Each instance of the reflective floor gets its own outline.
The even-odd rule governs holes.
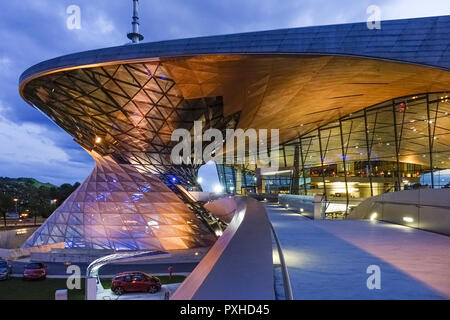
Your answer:
[[[280,239],[290,275],[295,299],[450,299],[450,294],[450,237],[392,224],[366,221],[314,221],[277,206],[267,204],[266,209]],[[367,289],[367,280],[370,276],[367,272],[367,268],[372,265],[379,266],[381,271],[381,290],[371,290]]]

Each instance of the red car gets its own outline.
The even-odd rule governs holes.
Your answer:
[[[132,292],[148,292],[153,294],[161,290],[161,284],[160,279],[156,277],[146,273],[140,272],[126,272],[118,275],[112,280],[111,290],[117,295],[121,295],[125,293]]]
[[[45,280],[47,275],[47,266],[46,266],[42,263],[30,263],[26,265],[26,266],[23,273],[23,279],[26,280]]]

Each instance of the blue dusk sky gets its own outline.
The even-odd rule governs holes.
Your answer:
[[[126,35],[131,29],[132,0],[22,0],[18,1],[1,1],[0,8],[0,176],[15,177],[32,177],[42,181],[56,184],[82,182],[89,174],[94,164],[90,156],[73,141],[70,136],[54,124],[39,111],[26,104],[18,95],[18,78],[23,71],[38,62],[66,54],[99,48],[121,45],[127,42]],[[450,0],[442,0],[288,0],[140,0],[141,31],[146,37],[145,41],[155,41],[191,37],[285,28],[367,21],[366,9],[371,5],[380,6],[382,20],[444,15],[450,15]],[[68,30],[66,22],[69,16],[66,12],[70,4],[81,7],[81,30]],[[210,184],[206,189],[210,189],[218,177],[214,176],[215,165],[202,169],[203,180]]]

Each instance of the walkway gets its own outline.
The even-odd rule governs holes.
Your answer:
[[[270,204],[266,204],[266,210],[280,239],[288,266],[295,299],[450,299],[450,237],[401,226],[378,222],[362,221],[322,221],[308,219],[283,208]],[[366,285],[369,275],[366,271],[371,264],[381,267],[381,290],[369,290]]]

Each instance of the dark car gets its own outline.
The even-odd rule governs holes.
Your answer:
[[[112,280],[111,290],[117,295],[121,295],[125,293],[134,292],[148,292],[153,294],[161,290],[161,283],[159,278],[143,272],[126,272],[118,275]]]
[[[47,275],[47,266],[42,263],[30,263],[26,265],[26,266],[23,273],[23,279],[26,280],[45,280]]]
[[[12,271],[12,269],[8,262],[4,260],[0,259],[0,280],[5,280],[9,279],[9,277]]]

